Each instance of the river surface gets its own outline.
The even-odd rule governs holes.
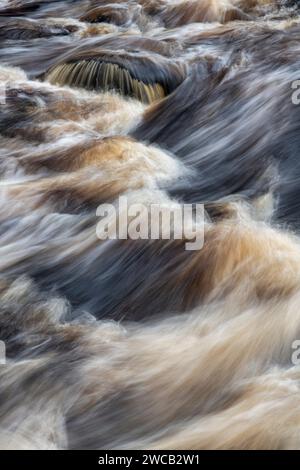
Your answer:
[[[300,27],[298,1],[238,0],[116,0],[14,1],[0,1],[0,335],[2,355],[0,369],[0,448],[7,449],[300,449]],[[143,204],[143,223],[157,204],[169,210],[199,204],[205,209],[200,225],[189,212],[188,223],[205,236],[202,249],[186,249],[187,236],[175,237],[173,225],[169,237],[99,237],[100,207],[115,209],[116,220],[110,219],[106,229],[111,234],[116,224],[126,233],[131,220],[120,211],[120,196],[130,205]]]

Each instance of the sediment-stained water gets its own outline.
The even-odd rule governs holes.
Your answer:
[[[6,363],[0,366],[0,448],[7,449],[300,449],[300,365],[296,349],[300,335],[300,92],[300,15],[297,1],[237,0],[119,0],[11,1],[0,1],[0,338],[6,349]],[[169,208],[191,204],[205,204],[204,245],[200,250],[186,250],[186,238],[154,239],[99,239],[97,233],[98,211],[100,204],[112,204],[116,209],[122,196],[131,204],[143,204],[148,215],[154,203]],[[128,222],[118,213],[117,225],[126,231]]]

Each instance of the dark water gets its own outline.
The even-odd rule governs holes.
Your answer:
[[[179,449],[277,449],[300,448],[300,369],[293,357],[296,340],[300,340],[300,158],[300,127],[297,82],[300,78],[300,18],[297,2],[195,0],[63,1],[0,1],[0,340],[5,341],[7,360],[0,368],[0,445],[2,449],[131,448]],[[117,207],[119,196],[126,196],[130,203],[143,203],[149,212],[152,204],[181,207],[185,202],[205,205],[204,247],[197,251],[185,250],[186,239],[98,240],[96,207],[106,202]]]

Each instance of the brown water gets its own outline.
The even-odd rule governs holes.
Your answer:
[[[292,362],[293,342],[300,339],[300,159],[300,108],[292,102],[292,83],[300,77],[300,18],[297,2],[269,2],[265,0],[204,0],[60,1],[0,1],[0,157],[0,338],[6,345],[7,363],[0,366],[0,448],[39,449],[91,448],[200,449],[277,449],[300,448],[300,367]],[[102,203],[116,204],[120,195],[148,206],[160,202],[167,207],[190,203],[205,203],[205,244],[200,251],[185,251],[185,240],[98,240],[96,208]]]

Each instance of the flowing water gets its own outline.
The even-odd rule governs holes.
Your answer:
[[[10,0],[0,2],[0,339],[6,346],[6,364],[0,365],[0,447],[24,449],[284,449],[300,447],[300,359],[292,359],[296,341],[300,339],[300,126],[297,88],[300,77],[300,14],[297,1],[239,0],[86,0]],[[185,239],[98,239],[96,207],[107,202],[117,207],[119,196],[126,196],[131,203],[143,203],[148,209],[158,202],[167,207],[189,203],[205,204],[204,248],[191,251],[185,249]]]

